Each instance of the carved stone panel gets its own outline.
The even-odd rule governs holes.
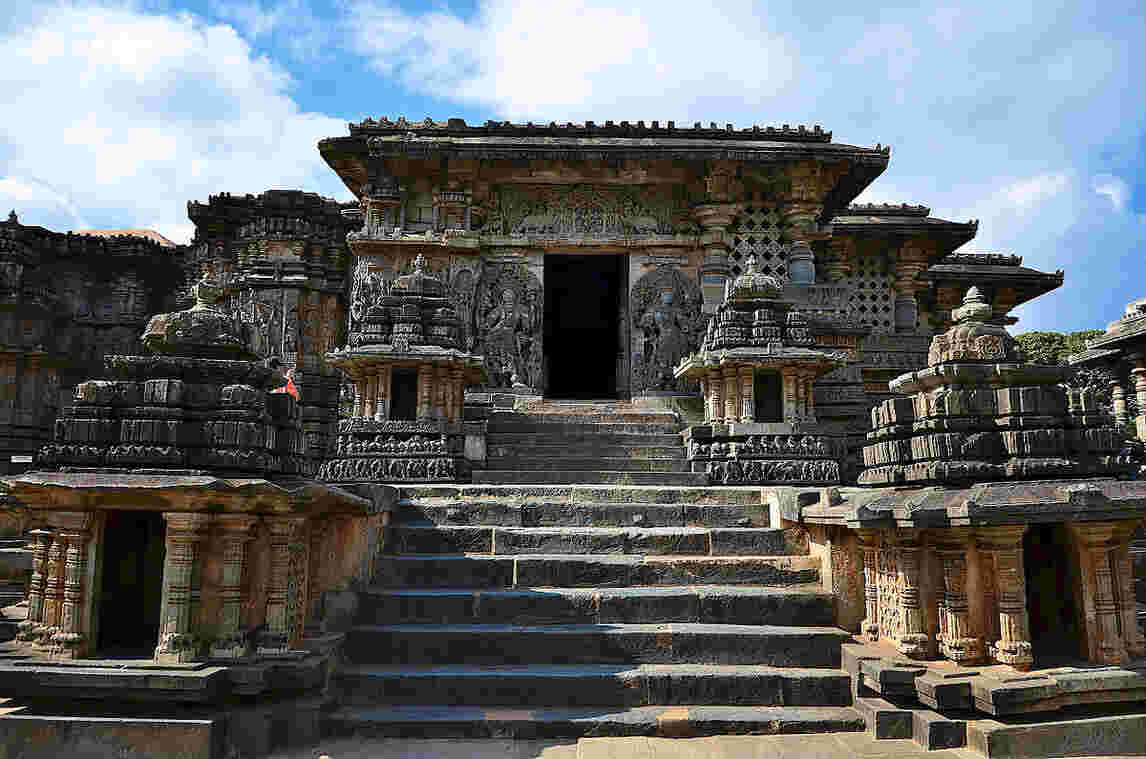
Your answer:
[[[560,187],[515,185],[501,187],[492,194],[481,210],[486,219],[481,233],[492,235],[514,235],[548,237],[607,238],[634,237],[673,233],[674,211],[677,205],[671,189],[653,188],[633,189],[582,185]]]
[[[489,385],[493,387],[521,387],[540,388],[543,383],[542,362],[542,341],[543,293],[541,281],[523,264],[505,264],[487,266],[478,285],[474,307],[477,336],[476,343],[485,359]]]
[[[673,380],[673,369],[683,357],[698,349],[708,318],[701,312],[702,293],[696,281],[684,275],[676,267],[662,266],[640,278],[633,287],[630,297],[630,313],[632,320],[632,392],[637,394],[647,391],[687,391],[690,387],[687,379]]]

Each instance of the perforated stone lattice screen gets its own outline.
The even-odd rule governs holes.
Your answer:
[[[732,243],[729,259],[734,277],[741,274],[748,256],[754,253],[757,258],[758,270],[766,274],[776,276],[783,280],[788,278],[787,248],[780,240],[782,232],[782,219],[779,213],[774,209],[753,206],[745,209],[736,219],[731,227]]]
[[[849,297],[848,314],[856,320],[872,326],[875,332],[887,332],[892,330],[894,321],[894,300],[893,277],[886,257],[861,257],[857,262],[854,274],[844,280],[851,292]]]

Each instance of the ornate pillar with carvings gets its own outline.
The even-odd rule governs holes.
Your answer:
[[[874,530],[861,530],[856,531],[860,550],[863,558],[863,574],[865,605],[866,616],[861,625],[861,635],[866,639],[873,642],[878,641],[880,636],[878,567],[879,533]]]
[[[735,368],[727,368],[723,370],[723,375],[725,386],[725,402],[724,419],[726,424],[731,424],[736,423],[739,418],[740,407],[739,406],[739,379]]]
[[[33,554],[33,566],[28,588],[28,612],[25,620],[19,624],[19,640],[31,641],[36,639],[44,622],[45,588],[48,569],[48,554],[55,535],[50,531],[40,529],[30,532],[36,544]]]
[[[1116,425],[1121,429],[1125,427],[1129,420],[1125,386],[1120,379],[1113,379],[1108,384],[1110,389],[1114,416]]]
[[[375,410],[373,416],[374,419],[379,421],[389,419],[390,415],[390,402],[391,366],[384,366],[379,371],[375,379]]]
[[[1134,588],[1135,580],[1132,562],[1129,551],[1129,541],[1138,523],[1134,522],[1119,523],[1114,536],[1115,545],[1111,554],[1114,573],[1114,582],[1120,618],[1120,624],[1127,653],[1130,658],[1138,658],[1146,656],[1146,638],[1137,620],[1137,601]]]
[[[417,395],[418,399],[417,414],[417,420],[426,420],[432,417],[432,399],[434,368],[429,364],[422,364],[418,366],[417,381]]]
[[[998,608],[1000,639],[990,647],[990,654],[998,661],[1021,670],[1028,670],[1033,661],[1028,614],[1026,604],[1026,587],[1022,540],[1026,525],[980,528],[976,533],[976,540],[979,550],[991,556],[994,567],[996,604]]]
[[[87,576],[88,549],[91,536],[91,513],[76,513],[56,516],[65,516],[60,528],[60,538],[68,544],[65,559],[63,601],[60,613],[59,631],[53,636],[52,641],[59,655],[65,658],[79,658],[87,653],[92,642],[88,636],[88,611],[85,604],[88,599]]]
[[[924,625],[924,614],[921,602],[921,584],[919,535],[913,530],[900,530],[893,533],[894,547],[898,557],[900,604],[903,623],[903,628],[896,641],[897,649],[905,655],[914,658],[925,658],[930,654],[931,642]]]
[[[1134,379],[1135,390],[1138,406],[1139,414],[1136,418],[1136,435],[1141,440],[1146,440],[1146,360],[1140,356],[1133,356],[1135,367],[1131,373]]]
[[[896,294],[894,306],[894,325],[896,333],[915,333],[919,316],[917,294],[927,286],[916,277],[928,268],[928,252],[915,244],[908,242],[900,251],[895,261],[894,280],[894,287]]]
[[[754,391],[754,369],[750,366],[744,366],[739,368],[740,393],[741,405],[739,421],[742,423],[752,423],[754,420],[755,404]]]
[[[292,554],[301,538],[302,529],[305,523],[305,517],[280,517],[266,520],[270,535],[270,574],[267,592],[265,630],[259,640],[258,654],[281,654],[289,651],[295,624],[293,617],[296,610],[291,605],[291,584],[298,579],[292,576]]]
[[[853,274],[855,262],[854,241],[853,237],[833,236],[828,244],[829,253],[824,268],[827,278],[831,281],[837,283],[841,282]]]
[[[961,665],[978,663],[983,657],[983,640],[972,634],[969,605],[966,587],[967,577],[967,559],[971,537],[966,529],[955,528],[938,531],[934,534],[936,551],[942,564],[943,592],[942,596],[940,653],[947,658]]]
[[[46,564],[42,623],[39,628],[39,639],[41,643],[48,644],[59,628],[63,599],[67,540],[57,531],[48,549]]]
[[[1122,616],[1116,597],[1112,550],[1115,546],[1116,525],[1108,522],[1072,522],[1067,525],[1076,539],[1081,575],[1083,618],[1086,629],[1085,638],[1088,644],[1088,657],[1092,663],[1112,665],[1127,663],[1128,655],[1122,632]]]
[[[444,420],[448,418],[446,390],[448,384],[449,370],[446,366],[437,366],[435,372],[436,376],[433,397],[433,417],[438,420]]]
[[[252,539],[251,528],[258,518],[244,515],[224,514],[216,517],[215,524],[218,530],[222,561],[222,574],[219,592],[220,598],[220,615],[217,637],[211,651],[212,658],[241,658],[249,653],[242,621],[242,612],[244,604],[243,585],[248,542]]]
[[[163,514],[167,524],[159,642],[155,652],[155,659],[160,662],[171,663],[193,661],[197,656],[195,636],[196,629],[192,599],[195,594],[195,586],[201,560],[201,546],[210,517],[201,513],[169,513]]]
[[[724,407],[723,403],[724,391],[724,383],[719,369],[712,369],[708,371],[708,381],[709,393],[707,397],[709,404],[709,408],[708,421],[713,424],[718,424],[722,422],[724,414]]]
[[[781,374],[783,406],[783,422],[792,422],[796,420],[799,414],[797,402],[798,397],[797,384],[797,378],[796,369],[789,367],[785,367],[781,369]]]

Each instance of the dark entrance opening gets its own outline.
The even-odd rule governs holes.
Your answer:
[[[391,375],[391,397],[390,418],[397,420],[416,420],[417,402],[418,378],[416,369],[393,369]]]
[[[108,511],[104,528],[103,554],[100,584],[97,651],[101,657],[151,658],[158,641],[160,622],[165,550],[165,524],[159,512]]]
[[[544,341],[548,380],[546,395],[553,398],[583,399],[617,398],[617,374],[620,320],[620,299],[623,277],[623,257],[619,255],[546,255],[544,276],[545,288]]]
[[[1040,666],[1058,661],[1077,661],[1083,654],[1074,592],[1077,578],[1077,569],[1069,558],[1073,555],[1070,539],[1065,526],[1061,524],[1035,524],[1030,526],[1023,539],[1024,560],[1027,595],[1027,607],[1033,655]]]
[[[757,372],[754,377],[755,421],[760,422],[783,422],[781,381],[780,375],[774,372]]]

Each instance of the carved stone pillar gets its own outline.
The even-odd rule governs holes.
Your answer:
[[[840,282],[852,275],[854,267],[854,238],[833,236],[829,243],[829,254],[824,268],[828,279],[833,282]]]
[[[60,615],[59,629],[51,640],[58,655],[69,659],[82,657],[87,653],[91,643],[88,637],[87,623],[88,617],[85,603],[88,599],[87,576],[88,551],[90,538],[91,515],[86,513],[68,515],[66,522],[60,529],[60,539],[68,544],[65,557],[63,599]]]
[[[192,662],[197,656],[196,629],[193,601],[196,580],[200,574],[201,546],[210,517],[200,513],[169,513],[164,514],[167,525],[159,642],[155,652],[155,660],[162,663]]]
[[[895,331],[901,333],[914,333],[918,319],[918,308],[917,293],[924,289],[925,285],[916,278],[926,269],[928,264],[927,252],[920,247],[909,245],[900,250],[899,255],[895,262],[894,287],[896,294],[894,306],[894,323]]]
[[[220,616],[217,638],[213,645],[211,653],[212,658],[229,659],[242,658],[249,653],[242,617],[244,603],[243,584],[246,562],[247,546],[252,537],[250,530],[258,518],[243,515],[225,514],[216,517],[222,561],[222,574],[219,592],[220,598]]]
[[[880,636],[879,617],[878,557],[879,543],[878,533],[872,530],[857,530],[857,535],[859,546],[863,559],[863,574],[866,617],[861,625],[861,635],[866,639],[873,642],[878,641]]]
[[[31,641],[36,639],[44,622],[45,589],[49,550],[54,538],[53,533],[47,530],[38,529],[31,532],[35,543],[33,555],[33,567],[28,589],[28,611],[26,619],[19,624],[19,640]]]
[[[736,369],[732,367],[724,368],[723,375],[725,386],[725,402],[724,419],[726,424],[731,424],[736,423],[739,418],[740,407],[739,400],[739,380]]]
[[[1095,522],[1075,522],[1067,524],[1076,539],[1079,552],[1079,563],[1082,577],[1083,613],[1090,662],[1101,664],[1125,664],[1129,659],[1122,631],[1122,616],[1116,597],[1112,550],[1115,546],[1116,527],[1113,523]]]
[[[739,368],[740,396],[741,404],[739,420],[742,423],[750,423],[754,422],[755,403],[754,392],[754,371],[752,367],[747,366]]]
[[[1121,380],[1116,379],[1109,382],[1109,386],[1111,394],[1115,422],[1118,428],[1124,428],[1129,420],[1126,395],[1126,390]]]
[[[799,415],[797,400],[797,375],[795,369],[786,367],[781,370],[781,375],[783,395],[783,421],[790,423],[796,421]]]
[[[52,637],[59,631],[60,617],[62,609],[65,578],[67,540],[57,532],[48,549],[46,564],[42,623],[39,628],[39,641],[44,644],[49,644]]]
[[[936,550],[942,564],[943,591],[942,596],[940,650],[943,656],[961,665],[977,664],[983,657],[983,640],[972,633],[966,584],[967,580],[967,557],[969,550],[970,537],[967,530],[957,528],[939,531],[935,534]]]
[[[417,371],[417,391],[418,397],[417,420],[427,420],[432,418],[433,367],[428,364],[420,364]]]
[[[728,275],[732,272],[729,262],[729,250],[726,231],[739,209],[735,204],[723,203],[709,203],[695,207],[693,211],[694,218],[702,230],[699,242],[704,251],[703,273]]]
[[[437,420],[443,420],[448,418],[446,391],[447,392],[449,369],[443,366],[439,366],[431,370],[435,372],[435,385],[433,395],[433,418]]]
[[[896,641],[897,650],[910,658],[925,658],[930,654],[931,642],[924,625],[924,613],[921,603],[921,592],[920,553],[919,536],[913,531],[896,531],[894,537],[899,573],[898,581],[900,588],[900,609],[903,620],[903,629]]]
[[[1131,373],[1134,379],[1135,390],[1138,406],[1139,414],[1136,418],[1136,435],[1141,440],[1146,440],[1146,360],[1135,357],[1135,367]]]
[[[267,520],[270,536],[270,557],[271,565],[267,593],[265,630],[261,636],[258,647],[258,654],[282,654],[290,651],[291,639],[295,626],[294,613],[290,600],[292,576],[292,553],[301,539],[300,533],[306,519],[302,517],[279,517]]]
[[[975,534],[979,550],[990,554],[994,566],[995,594],[999,617],[1000,639],[990,647],[990,653],[998,661],[1021,670],[1029,669],[1033,661],[1028,614],[1026,604],[1026,589],[1022,539],[1027,525],[981,528]]]
[[[464,422],[464,414],[465,380],[461,369],[454,369],[452,373],[452,382],[454,386],[454,403],[451,413],[451,421],[456,422]]]
[[[719,369],[710,369],[708,375],[708,381],[709,393],[707,398],[709,408],[708,421],[713,424],[718,424],[723,421],[724,413],[724,383]]]
[[[455,373],[447,369],[441,369],[440,383],[443,389],[443,420],[453,423],[456,419],[455,398],[456,387]]]
[[[380,421],[390,419],[390,402],[391,366],[383,366],[379,370],[375,380],[376,382],[374,419]]]
[[[1134,589],[1135,579],[1129,549],[1129,540],[1138,523],[1120,523],[1114,537],[1115,545],[1111,555],[1115,575],[1114,580],[1124,644],[1129,657],[1136,658],[1146,656],[1146,638],[1137,620],[1137,601]]]
[[[362,388],[363,409],[365,418],[375,418],[377,409],[376,401],[377,395],[378,378],[375,374],[364,378],[360,384]]]

